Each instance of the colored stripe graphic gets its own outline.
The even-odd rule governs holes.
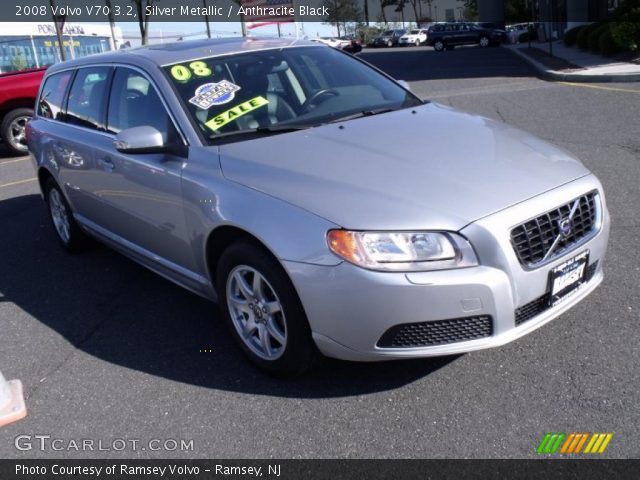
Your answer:
[[[537,454],[551,454],[556,453],[562,441],[566,437],[566,433],[547,433],[540,444],[537,449]]]
[[[537,449],[537,454],[553,454],[557,453],[564,454],[578,454],[583,453],[588,454],[603,453],[606,449],[613,436],[613,433],[602,433],[574,432],[570,434],[555,432],[545,434]],[[586,442],[586,448],[582,451],[583,447]]]
[[[576,454],[580,452],[590,433],[571,433],[567,438],[562,447],[559,453],[564,454]]]
[[[591,438],[584,452],[593,454],[596,453],[603,453],[606,449],[612,437],[612,433],[594,433]]]

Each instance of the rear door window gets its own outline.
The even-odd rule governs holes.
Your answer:
[[[65,71],[48,76],[45,82],[38,102],[37,111],[38,116],[45,118],[60,120],[62,119],[62,108],[66,91],[74,71]]]
[[[88,67],[79,69],[73,82],[69,95],[65,120],[68,123],[92,129],[103,129],[108,80],[109,75],[112,69],[109,67]]]

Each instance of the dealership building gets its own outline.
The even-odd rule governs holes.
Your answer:
[[[0,73],[8,72],[17,70],[51,65],[61,60],[58,40],[54,23],[0,22]],[[66,59],[76,58],[88,55],[109,51],[122,44],[122,34],[119,27],[114,27],[116,46],[112,37],[110,25],[93,23],[79,24],[69,23],[64,25],[63,32],[63,44]]]

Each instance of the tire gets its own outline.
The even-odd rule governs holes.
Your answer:
[[[251,362],[268,374],[279,377],[292,377],[300,375],[310,369],[318,353],[311,336],[311,332],[305,312],[291,281],[281,265],[269,252],[249,241],[240,241],[229,246],[221,256],[216,273],[216,287],[222,314],[235,340]]]
[[[4,117],[0,126],[0,134],[4,143],[13,155],[26,155],[29,151],[26,143],[25,132],[26,123],[33,117],[33,110],[28,108],[18,108],[7,113]]]
[[[72,211],[60,188],[53,178],[49,178],[45,184],[44,193],[45,201],[49,215],[55,234],[63,248],[70,252],[75,253],[82,251],[86,246],[88,242],[88,238],[79,226],[73,217]]]
[[[489,38],[485,36],[481,36],[479,40],[479,44],[481,48],[485,48],[489,46],[490,46],[491,42]]]
[[[387,47],[391,48],[392,46],[393,48],[393,41],[389,40],[387,43]]]
[[[444,42],[440,40],[436,40],[434,43],[434,50],[438,52],[442,52],[445,50],[445,46]]]
[[[422,44],[421,43],[419,39],[417,40],[416,40],[414,45],[417,47],[418,47]]]

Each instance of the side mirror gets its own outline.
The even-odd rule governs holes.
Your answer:
[[[152,126],[139,126],[123,130],[117,134],[114,142],[114,146],[119,152],[126,153],[163,153],[169,151],[169,146],[165,144],[162,133]]]
[[[409,83],[404,80],[396,80],[398,84],[399,84],[404,88],[407,90],[411,91],[411,87],[410,87]]]

